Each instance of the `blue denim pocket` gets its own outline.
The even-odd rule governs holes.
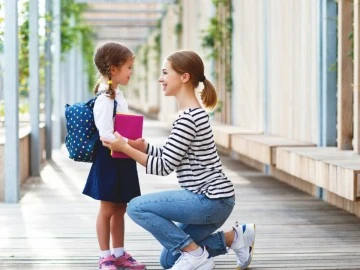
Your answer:
[[[231,213],[233,208],[235,204],[235,200],[233,197],[229,198],[221,199],[210,199],[208,198],[204,195],[205,196],[200,198],[201,202],[202,203],[204,208],[206,208],[206,223],[209,224],[216,224],[217,227],[220,227],[227,219]]]
[[[233,195],[233,197],[221,199],[223,204],[226,204],[232,207],[234,207],[235,203],[235,198]]]

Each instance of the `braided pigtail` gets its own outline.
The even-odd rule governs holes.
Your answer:
[[[116,93],[114,87],[113,89],[113,84],[112,82],[110,68],[112,67],[109,67],[108,72],[108,91],[106,92],[110,97],[111,99],[115,99]]]
[[[94,94],[97,95],[98,94],[98,90],[100,85],[101,79],[101,77],[99,77],[97,81],[93,90]]]

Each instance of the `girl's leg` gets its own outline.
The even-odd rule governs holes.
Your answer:
[[[106,250],[110,250],[110,221],[116,209],[116,204],[114,203],[109,202],[105,201],[101,201],[100,204],[100,209],[97,217],[96,226],[97,235],[100,248],[100,250],[104,251]]]
[[[235,203],[234,198],[214,200],[210,200],[204,195],[198,195],[186,190],[170,191],[144,195],[133,199],[128,206],[128,214],[134,221],[154,235],[155,238],[174,256],[195,240],[199,240],[204,239],[221,226],[229,216]],[[173,221],[185,224],[193,224],[192,227],[183,228],[176,225]]]
[[[125,231],[124,226],[125,228],[124,221],[124,215],[126,211],[126,204],[124,203],[117,203],[115,207],[116,210],[111,219],[110,226],[112,244],[114,248],[123,247],[124,247],[124,233]]]
[[[145,269],[145,265],[142,263],[136,260],[128,253],[124,249],[124,234],[125,230],[124,219],[124,215],[126,211],[127,205],[126,203],[116,203],[116,211],[111,219],[111,235],[113,247],[114,248],[113,253],[115,257],[115,266],[122,269]]]

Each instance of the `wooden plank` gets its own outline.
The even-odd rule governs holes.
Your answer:
[[[256,134],[252,135],[232,135],[231,149],[240,154],[244,155],[262,163],[275,166],[276,164],[276,152],[277,148],[281,147],[298,146],[314,146],[314,143],[305,142],[277,136],[265,134]]]
[[[231,125],[228,125],[216,122],[212,122],[212,129],[215,142],[218,145],[225,148],[225,149],[230,150],[231,146],[231,141],[232,135],[239,134],[259,134],[259,132],[250,131],[240,127]]]
[[[278,150],[277,161],[277,168],[297,177],[298,177],[318,186],[326,189],[340,196],[350,200],[356,200],[358,196],[356,177],[357,174],[360,169],[360,156],[355,154],[353,151],[341,151],[334,147],[318,148],[310,147],[308,148],[299,147],[295,148],[282,148]]]
[[[349,39],[349,35],[353,30],[353,21],[349,18],[353,18],[353,5],[352,0],[339,0],[338,5],[338,67],[337,65],[338,83],[337,100],[338,104],[337,121],[337,138],[338,148],[342,150],[347,150],[352,149],[353,129],[353,91],[352,87],[353,79],[353,66],[352,59],[347,55],[352,48],[351,40]]]
[[[360,88],[360,0],[354,0],[354,112],[353,116],[354,134],[354,138],[353,142],[354,146],[354,151],[360,155],[360,92],[359,94]]]

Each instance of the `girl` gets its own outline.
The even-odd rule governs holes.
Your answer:
[[[210,81],[205,78],[203,62],[197,54],[191,51],[179,51],[172,54],[165,59],[159,81],[166,96],[175,96],[181,113],[174,123],[170,136],[162,148],[158,148],[145,142],[136,146],[131,146],[119,134],[115,133],[117,140],[111,141],[103,138],[103,145],[111,149],[124,152],[145,167],[148,174],[167,175],[176,170],[178,181],[183,189],[178,191],[168,191],[145,195],[132,199],[128,206],[128,215],[138,224],[154,235],[164,248],[161,254],[160,262],[163,267],[175,270],[200,270],[213,269],[215,265],[212,257],[226,253],[229,247],[235,252],[237,259],[237,269],[246,269],[251,262],[255,237],[255,224],[246,224],[233,228],[226,232],[220,231],[213,233],[223,225],[231,213],[235,203],[234,188],[231,182],[222,171],[222,166],[218,155],[213,137],[208,115],[199,102],[195,94],[195,89],[201,82],[205,85],[200,97],[205,108],[213,108],[216,104],[216,92]]]
[[[136,261],[124,249],[124,215],[126,211],[127,203],[133,198],[140,195],[140,190],[136,164],[135,160],[129,159],[115,159],[111,157],[109,149],[103,146],[99,139],[96,146],[96,156],[91,168],[83,193],[95,199],[100,200],[100,207],[96,223],[96,229],[100,250],[99,269],[104,270],[116,270],[117,268],[136,269],[145,269],[144,264]],[[106,43],[98,48],[95,53],[94,60],[96,66],[101,76],[99,83],[95,87],[94,92],[98,96],[95,102],[93,111],[95,123],[101,137],[111,140],[115,139],[114,133],[114,121],[113,123],[114,110],[127,113],[128,109],[128,105],[121,91],[117,89],[118,85],[127,85],[131,76],[134,57],[133,53],[125,46],[112,42]],[[129,144],[135,147],[138,142],[129,140]],[[110,246],[110,234],[113,248],[111,255]],[[116,101],[116,108],[114,108],[114,98]]]

